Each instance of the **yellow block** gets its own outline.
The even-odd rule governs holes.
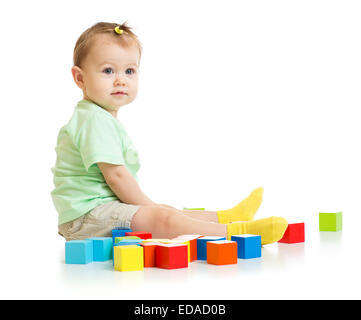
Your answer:
[[[118,246],[114,247],[114,269],[118,271],[136,271],[144,269],[144,262],[143,247],[135,245],[127,245],[123,246]]]
[[[166,243],[170,243],[168,244],[175,243],[182,244],[186,244],[188,249],[188,262],[190,262],[190,241],[186,240],[176,239],[170,240],[166,239],[166,241],[161,241],[159,242]]]

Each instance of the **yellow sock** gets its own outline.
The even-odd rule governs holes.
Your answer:
[[[236,221],[248,221],[252,220],[254,216],[261,204],[262,200],[263,192],[263,188],[259,187],[251,192],[251,194],[237,205],[231,209],[219,211],[217,211],[218,223],[225,224]]]
[[[288,222],[284,218],[280,217],[272,217],[252,221],[244,222],[236,222],[227,224],[227,239],[230,240],[232,235],[247,234],[255,234],[261,236],[261,244],[267,244],[275,242],[281,239],[288,226]]]

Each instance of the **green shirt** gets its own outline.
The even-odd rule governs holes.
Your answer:
[[[58,221],[59,225],[75,219],[85,214],[97,206],[118,199],[107,184],[97,164],[99,162],[103,162],[118,165],[124,165],[137,181],[136,173],[139,169],[140,165],[137,152],[123,125],[107,111],[92,102],[82,99],[77,105],[69,122],[60,129],[55,150],[57,155],[56,164],[52,169],[55,188],[51,193],[54,204],[59,214]]]

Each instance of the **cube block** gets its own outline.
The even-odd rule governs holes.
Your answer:
[[[65,263],[68,264],[87,264],[93,261],[93,242],[90,240],[70,240],[72,241],[67,241],[65,244]]]
[[[278,242],[283,243],[289,243],[289,244],[293,243],[297,243],[304,242],[305,240],[305,227],[304,223],[289,223],[287,228],[283,236]]]
[[[201,235],[182,235],[172,239],[175,240],[185,240],[189,241],[190,247],[190,262],[197,260],[197,239],[203,236]]]
[[[160,243],[150,243],[152,242],[143,243],[143,242],[139,244],[143,247],[144,257],[144,267],[156,267],[156,261],[155,257],[156,253],[156,246]]]
[[[93,261],[106,261],[112,259],[113,252],[112,249],[113,245],[112,238],[110,237],[91,237],[93,238],[89,238],[86,240],[91,240],[93,243]]]
[[[190,259],[190,244],[189,240],[176,239],[172,239],[172,240],[161,241],[161,243],[166,244],[183,244],[187,245],[188,258],[188,262],[192,261]]]
[[[237,264],[237,244],[235,241],[225,240],[221,240],[217,241],[207,241],[207,264],[223,265],[232,264]]]
[[[157,243],[164,243],[168,241],[170,241],[170,239],[157,239],[149,238],[151,239],[146,239],[141,242],[144,243],[148,243],[146,242]]]
[[[113,243],[113,266],[114,264],[114,251],[115,247],[122,246],[137,245],[139,246],[142,241],[142,239],[131,239],[127,240],[124,240],[120,241],[117,243]]]
[[[136,236],[124,236],[120,237],[114,237],[114,239],[113,243],[116,244],[122,241],[133,240],[140,240],[140,238]]]
[[[112,230],[112,234],[113,244],[114,242],[115,237],[121,237],[125,236],[125,233],[128,232],[132,232],[132,230],[130,229],[122,229],[116,228]]]
[[[200,260],[207,260],[207,242],[210,241],[226,240],[226,238],[225,237],[215,236],[205,236],[197,239],[197,259]]]
[[[131,231],[133,232],[127,232],[126,231],[125,236],[135,236],[142,239],[148,239],[152,238],[152,234],[148,232],[135,232]]]
[[[155,253],[156,267],[160,268],[171,269],[184,268],[188,267],[188,250],[187,245],[183,244],[160,244],[156,246]]]
[[[244,234],[242,235],[235,235],[231,236],[231,240],[236,242],[237,246],[238,258],[243,259],[247,259],[258,258],[262,256],[261,243],[261,236],[257,235],[248,234]]]
[[[143,250],[142,246],[132,245],[125,246],[114,246],[114,269],[118,271],[136,271],[144,269]]]
[[[342,212],[338,212],[334,213],[319,213],[319,231],[338,231],[342,230]]]

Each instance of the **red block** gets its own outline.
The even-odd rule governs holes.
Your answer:
[[[136,236],[140,238],[141,239],[148,239],[152,238],[152,234],[148,232],[127,232],[126,231],[125,236]]]
[[[157,244],[155,253],[156,259],[156,267],[160,268],[171,269],[184,268],[188,267],[188,246],[181,244]]]
[[[190,260],[191,262],[197,260],[197,239],[203,236],[201,235],[181,235],[171,240],[185,240],[189,241],[190,245]]]
[[[292,224],[288,224],[288,226],[281,240],[277,242],[284,243],[295,243],[304,242],[305,240],[305,228],[304,223],[290,223]]]

